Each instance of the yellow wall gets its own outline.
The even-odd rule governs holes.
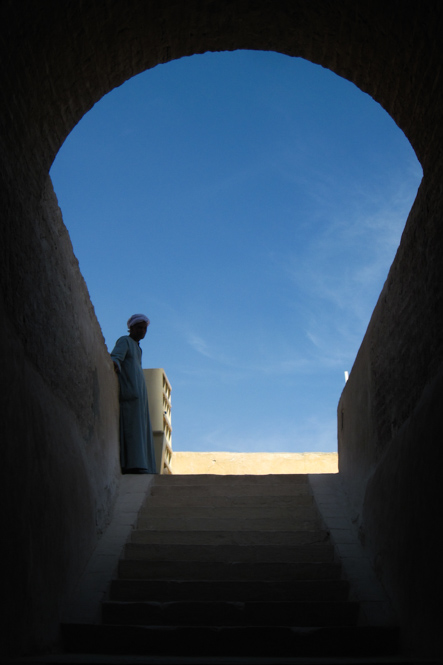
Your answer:
[[[229,475],[256,474],[329,473],[338,473],[338,453],[240,453],[218,452],[177,452],[173,451],[172,466],[173,474],[208,474]]]

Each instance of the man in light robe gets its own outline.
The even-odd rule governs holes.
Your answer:
[[[120,456],[122,473],[141,474],[156,473],[155,456],[148,404],[148,396],[141,363],[142,353],[139,342],[145,337],[150,321],[144,314],[134,314],[127,322],[129,334],[118,339],[111,354],[115,370],[118,374],[120,390]]]

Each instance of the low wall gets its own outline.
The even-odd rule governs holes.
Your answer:
[[[173,474],[206,474],[229,475],[243,475],[317,473],[338,473],[338,453],[247,453],[211,452],[180,452],[173,452],[172,463]]]

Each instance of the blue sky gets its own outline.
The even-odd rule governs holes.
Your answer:
[[[144,367],[163,367],[172,385],[172,442],[174,450],[266,452],[336,452],[336,408],[344,383],[344,372],[350,370],[394,256],[423,172],[407,139],[380,105],[349,82],[310,62],[274,53],[239,51],[192,56],[159,66],[136,77],[109,93],[85,116],[65,141],[50,171],[54,186],[109,351],[125,330],[130,314],[143,311],[152,323],[142,344]]]

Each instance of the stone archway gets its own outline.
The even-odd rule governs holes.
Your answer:
[[[47,645],[56,638],[60,610],[111,511],[118,481],[116,426],[116,388],[101,335],[47,175],[59,147],[76,123],[105,93],[137,73],[169,60],[209,50],[259,49],[273,50],[313,61],[354,82],[384,107],[410,140],[423,167],[425,177],[408,220],[399,251],[375,311],[343,399],[344,428],[341,434],[341,473],[351,492],[366,538],[382,566],[384,578],[412,640],[433,650],[433,610],[429,601],[440,562],[434,561],[422,570],[417,549],[400,547],[410,541],[411,527],[419,534],[432,533],[432,506],[436,502],[437,475],[442,456],[435,444],[441,435],[438,412],[443,346],[440,332],[443,316],[441,207],[441,35],[443,7],[440,2],[412,3],[343,0],[333,3],[286,0],[161,2],[140,0],[75,2],[12,0],[2,4],[2,83],[1,152],[2,234],[0,265],[1,285],[3,376],[8,378],[4,399],[4,434],[7,475],[3,488],[9,508],[5,529],[12,533],[14,545],[5,558],[19,584],[20,595],[30,598],[26,609],[18,600],[11,605],[10,650]],[[390,525],[396,520],[397,545],[390,548]],[[398,522],[400,506],[408,505],[408,517]],[[425,451],[432,468],[416,462]],[[418,591],[413,595],[407,586],[412,578]],[[390,493],[393,480],[398,490],[393,501]],[[396,574],[406,561],[407,576]],[[14,598],[17,590],[12,583],[7,592]],[[382,529],[377,518],[383,505]],[[14,632],[25,624],[24,636]]]

